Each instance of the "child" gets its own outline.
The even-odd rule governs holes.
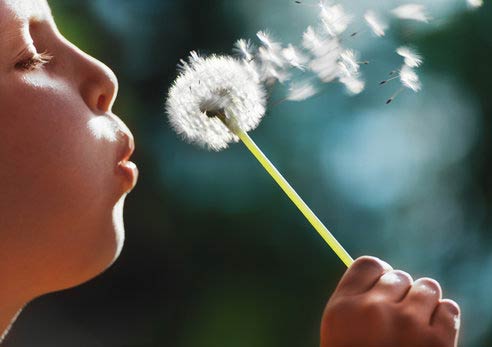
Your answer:
[[[108,67],[79,50],[58,32],[46,0],[0,0],[0,145],[0,335],[4,336],[20,311],[30,301],[44,294],[79,285],[102,272],[115,261],[121,250],[124,238],[122,211],[126,195],[135,185],[138,174],[137,168],[128,160],[133,151],[133,139],[129,130],[111,111],[118,87],[116,78]],[[456,342],[459,308],[455,303],[442,299],[438,283],[429,279],[412,280],[408,274],[393,270],[385,263],[375,258],[365,257],[358,259],[343,277],[327,305],[321,325],[321,347],[364,346],[454,347]]]

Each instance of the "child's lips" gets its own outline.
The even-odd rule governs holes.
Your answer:
[[[129,192],[130,191],[134,188],[137,182],[139,173],[138,169],[135,163],[132,162],[128,160],[123,160],[118,163],[118,167],[127,179],[127,186],[125,186],[125,192]]]
[[[135,163],[129,160],[134,151],[135,147],[133,136],[125,134],[124,139],[124,143],[122,159],[118,162],[118,169],[123,173],[126,180],[125,192],[132,190],[135,186],[137,182],[139,173],[138,169]]]

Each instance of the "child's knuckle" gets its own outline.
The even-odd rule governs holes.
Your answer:
[[[381,260],[377,258],[369,256],[363,256],[356,259],[351,268],[352,269],[358,271],[366,271],[370,270],[383,273],[384,272],[390,270],[389,265]]]

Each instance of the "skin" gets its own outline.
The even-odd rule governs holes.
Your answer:
[[[457,346],[460,312],[459,306],[453,301],[442,298],[442,292],[439,283],[429,278],[422,278],[414,281],[408,273],[394,269],[386,263],[376,258],[366,256],[357,259],[344,275],[330,299],[325,309],[321,325],[321,347],[452,347]]]
[[[0,189],[0,336],[5,333],[16,315],[26,303],[41,295],[78,285],[101,273],[116,260],[121,250],[124,238],[122,212],[125,196],[136,184],[137,170],[126,159],[131,153],[132,134],[120,119],[110,112],[118,90],[117,78],[109,68],[80,50],[64,38],[57,29],[46,0],[0,0]],[[53,58],[47,64],[32,64],[32,58],[46,50]]]

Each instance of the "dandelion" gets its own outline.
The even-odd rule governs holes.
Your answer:
[[[374,11],[370,10],[369,10],[364,13],[364,18],[366,22],[372,31],[376,36],[381,37],[385,35],[385,31],[387,28],[387,24],[380,20]]]
[[[260,43],[257,49],[249,40],[242,39],[237,41],[234,48],[237,58],[217,55],[203,57],[191,51],[189,59],[181,61],[178,77],[169,90],[166,106],[170,124],[176,132],[189,142],[217,151],[227,148],[230,143],[241,141],[277,183],[344,263],[347,267],[353,263],[353,259],[338,242],[253,141],[247,133],[259,125],[266,111],[267,92],[265,87],[278,81],[282,83],[290,80],[292,69],[312,72],[322,82],[340,81],[350,94],[359,94],[365,87],[365,83],[360,77],[360,65],[368,62],[360,62],[356,51],[344,48],[340,37],[347,29],[353,19],[340,4],[332,5],[323,0],[319,4],[320,26],[315,29],[309,26],[303,34],[301,48],[290,44],[285,46],[275,40],[266,31],[258,31],[257,36]],[[408,88],[416,92],[422,88],[419,79],[413,68],[422,64],[422,59],[417,53],[406,47],[400,47],[397,51],[405,60],[404,66],[393,74],[394,78],[399,78],[403,86],[386,103],[390,103],[401,90]],[[290,81],[287,95],[284,100],[303,101],[319,92],[312,80],[305,79],[301,81]],[[422,5],[408,4],[394,9],[393,14],[400,18],[427,22],[429,18]],[[384,36],[387,25],[377,17],[373,11],[367,11],[363,18],[376,36]]]
[[[227,148],[228,143],[236,142],[240,139],[221,122],[220,117],[228,117],[230,111],[235,114],[238,125],[247,132],[257,127],[265,113],[266,93],[257,75],[242,62],[231,57],[213,55],[207,58],[203,58],[192,52],[189,61],[182,64],[181,72],[169,91],[166,107],[170,123],[177,133],[183,135],[188,141],[216,151]]]
[[[301,101],[309,98],[318,93],[317,89],[311,82],[306,81],[302,82],[293,82],[290,87],[288,94],[286,98],[287,100],[296,101]]]
[[[397,17],[401,19],[416,20],[414,21],[428,22],[431,18],[426,12],[425,6],[420,4],[415,4],[411,3],[413,4],[408,4],[402,5],[392,10],[392,13]]]
[[[397,54],[403,57],[405,65],[406,65],[412,68],[420,66],[422,62],[423,61],[421,56],[414,50],[410,48],[405,46],[402,46],[396,49]]]
[[[477,8],[482,6],[483,4],[483,0],[467,0],[467,3],[470,8]]]
[[[265,113],[266,92],[257,73],[253,73],[250,64],[231,57],[214,55],[206,58],[201,57],[193,51],[188,61],[182,61],[180,69],[181,73],[171,87],[168,96],[166,107],[170,122],[175,131],[191,142],[216,151],[227,148],[229,143],[241,140],[297,207],[344,263],[347,267],[353,264],[353,259],[323,224],[248,135],[247,132],[257,127]],[[297,89],[297,94],[292,93],[290,97],[299,99],[315,92],[304,85],[303,89]]]

